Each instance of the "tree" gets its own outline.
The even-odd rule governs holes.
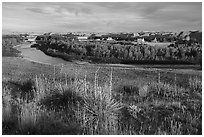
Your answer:
[[[166,48],[165,59],[170,59],[170,52],[169,48]]]
[[[127,59],[128,57],[128,51],[129,50],[125,49],[124,54],[124,59]]]

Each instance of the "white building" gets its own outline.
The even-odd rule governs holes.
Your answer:
[[[133,37],[136,37],[140,36],[138,33],[133,33]]]
[[[113,37],[108,37],[107,39],[108,41],[115,40],[111,38]]]
[[[137,43],[141,44],[145,43],[145,42],[144,38],[138,38],[137,41]]]
[[[185,38],[186,41],[190,41],[190,36],[188,34]]]
[[[88,39],[88,37],[86,36],[79,36],[77,37],[79,41],[87,41]]]
[[[143,33],[145,34],[139,36],[143,37],[148,37],[149,35],[149,33]]]
[[[151,42],[157,43],[157,41],[156,36],[155,39]]]
[[[35,42],[35,40],[37,36],[32,35],[28,35],[30,36],[27,36],[25,42],[31,42],[29,43]]]

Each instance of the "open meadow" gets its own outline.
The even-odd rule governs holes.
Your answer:
[[[196,70],[191,73],[185,73],[175,69],[171,70],[147,68],[141,67],[126,67],[97,64],[86,64],[82,65],[70,62],[66,65],[57,65],[55,66],[33,62],[17,57],[2,57],[2,99],[3,103],[2,130],[3,134],[30,134],[34,135],[53,134],[103,135],[113,135],[154,134],[180,135],[189,134],[202,134],[202,74]]]

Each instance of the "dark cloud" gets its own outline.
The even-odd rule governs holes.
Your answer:
[[[41,9],[39,8],[38,8],[27,8],[26,10],[37,13],[45,14],[49,14],[45,12]]]

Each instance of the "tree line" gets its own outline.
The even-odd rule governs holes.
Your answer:
[[[185,44],[177,44],[179,43],[172,44],[168,46],[163,47],[147,45],[145,44],[134,44],[126,42],[122,42],[96,41],[73,41],[56,38],[49,37],[44,41],[37,42],[41,45],[40,47],[48,52],[56,53],[56,54],[60,52],[66,55],[69,55],[81,57],[83,59],[89,57],[101,59],[116,59],[125,61],[169,61],[174,62],[179,61],[197,63],[202,60],[202,50],[201,45],[197,43]]]

